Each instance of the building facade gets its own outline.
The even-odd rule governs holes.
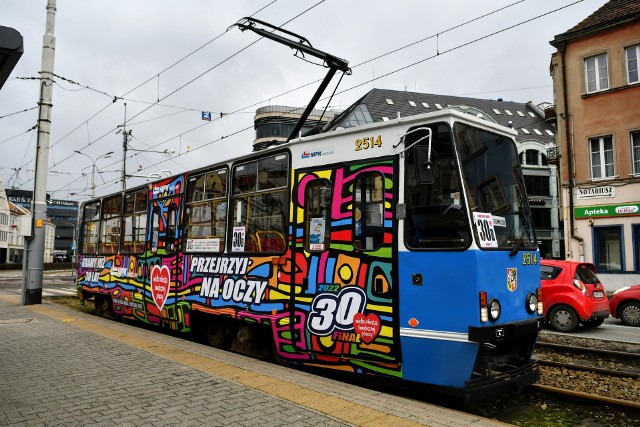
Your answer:
[[[256,138],[253,143],[254,151],[260,150],[269,146],[284,143],[290,135],[298,121],[304,112],[304,108],[276,105],[258,108],[254,117],[254,128],[256,132]],[[313,109],[310,113],[302,127],[300,133],[303,135],[315,128],[320,127],[324,127],[334,116],[334,112]]]
[[[562,224],[560,220],[558,204],[557,167],[547,162],[547,150],[555,145],[555,128],[545,121],[544,111],[530,102],[524,103],[496,100],[378,89],[373,89],[338,116],[328,125],[325,131],[342,128],[346,128],[403,117],[431,112],[446,108],[452,108],[515,129],[518,133],[516,143],[521,162],[526,187],[541,255],[546,258],[561,258],[563,250]]]
[[[9,202],[5,191],[2,178],[0,176],[0,263],[6,262],[8,256],[10,232],[11,231]]]
[[[53,262],[68,262],[72,261],[75,248],[76,233],[79,205],[76,201],[61,200],[51,199],[47,194],[47,217],[55,227],[54,244],[52,251],[52,256]],[[23,190],[7,189],[6,191],[9,202],[26,209],[30,209],[32,198],[32,192]]]
[[[555,118],[557,122],[556,147],[550,151],[551,157],[559,161],[561,173],[561,195],[562,211],[565,223],[566,258],[594,263],[599,276],[609,290],[640,282],[640,83],[638,65],[640,54],[640,3],[636,0],[611,0],[568,31],[558,35],[549,43],[558,49],[552,56],[550,70],[553,80],[555,103]]]

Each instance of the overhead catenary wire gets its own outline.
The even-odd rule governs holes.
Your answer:
[[[4,119],[4,118],[12,116],[26,112],[33,110],[38,108],[38,106],[35,106],[30,108],[21,110],[13,113],[7,114],[3,116],[0,116],[0,119]]]
[[[158,97],[158,101],[132,117],[128,119],[131,120],[139,116],[163,100],[189,85],[204,75],[227,61],[232,58],[236,56],[260,40],[258,39],[224,60],[187,82],[170,93],[162,97],[163,98]],[[320,1],[291,18],[282,25],[289,23],[308,12],[326,0],[320,0]],[[67,160],[75,155],[75,152],[54,165],[55,166]],[[102,136],[97,140],[101,139],[116,130],[117,128],[110,131]],[[90,143],[78,151],[80,151],[85,148],[98,141],[96,140],[88,142]],[[256,12],[254,15],[275,2],[275,0],[270,3]],[[164,70],[166,71],[173,66],[171,66]],[[223,35],[223,34],[219,35],[216,39]],[[134,90],[131,90],[124,95],[129,93]],[[153,80],[152,78],[146,82]],[[53,145],[61,141],[59,140]],[[186,60],[186,57],[182,58]],[[205,46],[203,45],[201,48]]]
[[[522,25],[526,24],[584,1],[585,0],[578,0],[571,3],[514,24],[476,38],[446,50],[439,51],[435,54],[396,69],[361,83],[357,84],[339,92],[336,94],[342,94],[368,84],[372,82],[389,76],[440,56],[481,41]],[[253,126],[249,126],[230,134],[209,142],[193,149],[188,153],[191,153],[229,137],[253,128]],[[326,97],[319,100],[322,101],[330,97]],[[155,165],[164,163],[163,160]],[[186,154],[180,153],[177,157]]]
[[[510,26],[462,44],[447,50],[437,53],[440,55],[456,50],[500,33],[542,17],[579,3],[584,0],[580,0],[545,13]],[[378,76],[363,83],[358,84],[337,93],[339,94],[344,93],[370,83],[375,80],[379,80],[388,76],[429,60],[439,55],[434,55],[396,69],[384,74]],[[210,123],[205,123],[201,125],[166,140],[164,142],[177,138]],[[198,149],[203,148],[213,143],[224,139],[225,137],[221,137],[202,146],[194,148],[189,152],[193,152]],[[312,82],[305,85],[283,92],[283,94],[287,94],[299,89],[301,87],[307,87],[315,82]],[[230,133],[227,137],[240,133],[252,128],[252,125],[238,131]],[[505,7],[484,15],[485,16],[521,2],[522,0]],[[400,49],[396,49],[385,54],[385,55],[394,53]],[[449,29],[438,32],[439,35],[451,30]],[[180,153],[175,157],[178,157],[188,153]],[[472,21],[482,18],[479,17],[467,22],[474,22]],[[451,28],[459,27],[465,23],[463,23]],[[363,64],[363,63],[355,65],[354,68]],[[234,112],[238,112],[242,110],[240,109]],[[254,106],[258,104],[258,103],[251,105]],[[245,109],[250,107],[242,107]],[[380,58],[382,55],[375,58]]]
[[[518,0],[510,4],[499,8],[443,30],[438,33],[423,38],[364,61],[353,66],[352,69],[366,64],[373,61],[387,56],[435,37],[439,34],[443,34],[477,21],[509,8],[525,1],[526,0]],[[323,80],[318,79],[297,87],[246,106],[234,110],[226,114],[236,114],[244,112],[248,109],[299,90],[315,84]],[[160,145],[183,136],[204,126],[211,124],[210,122],[207,122],[162,141],[157,145]],[[296,16],[287,22],[290,22],[298,16]],[[308,8],[304,13],[312,8]],[[246,112],[252,114],[254,112]],[[311,7],[317,6],[317,4]]]
[[[168,94],[164,96],[154,103],[140,112],[129,118],[128,120],[132,120],[144,113],[154,106],[160,101],[165,99],[183,89],[206,74],[239,54],[260,40],[256,40],[215,65],[204,72],[193,78]],[[324,2],[326,0],[321,0],[297,15],[285,22],[283,25],[291,22],[311,10],[318,5]],[[105,134],[97,140],[91,141],[85,146],[77,151],[81,151],[99,140],[116,131],[121,126],[118,126]],[[54,167],[76,155],[75,151],[57,163],[53,163]],[[258,12],[274,3],[273,1],[266,6],[260,9]],[[55,145],[62,140],[57,140],[51,147]],[[222,36],[224,33],[214,38],[216,39]],[[163,72],[171,68],[174,64],[163,71]],[[131,93],[133,89],[125,94]],[[189,55],[188,55],[182,59],[186,59]],[[205,46],[203,45],[198,50]]]
[[[133,92],[171,69],[191,56],[220,38],[227,32],[225,31],[197,48],[156,74],[126,92],[120,97],[116,96],[106,95],[112,98],[112,102],[106,105],[84,121],[50,145],[50,148],[52,148],[64,140],[86,123],[93,119],[112,105],[118,100]],[[273,0],[260,8],[249,16],[253,16],[263,11],[278,1],[279,0]],[[91,142],[86,146],[81,148],[79,151],[81,151],[89,146],[94,142],[96,142],[111,133],[117,129],[117,127],[95,141]],[[62,162],[76,154],[74,153],[60,161]],[[35,77],[33,78],[22,78],[25,79],[39,79],[39,77]],[[95,90],[97,92],[107,94],[104,92]],[[29,163],[33,161],[35,159],[31,159]]]
[[[261,39],[258,39],[235,53],[184,84],[158,100],[145,109],[128,119],[132,120],[144,113],[164,99],[183,89],[209,72],[236,56],[256,43]],[[486,17],[515,5],[525,0],[519,0],[501,8],[492,11],[442,31],[439,33],[445,33],[454,29]],[[157,76],[169,70],[198,51],[219,38],[227,32],[225,31],[174,63],[162,70]],[[353,67],[356,67],[391,54],[416,44],[434,37],[432,35],[422,39],[368,60]],[[281,25],[283,26],[303,15],[325,1],[321,0],[290,19]],[[120,99],[157,77],[153,76],[127,92],[121,97],[113,97],[114,101]],[[106,133],[96,140],[90,142],[78,151],[81,151],[115,131],[117,127],[110,130]],[[210,124],[210,121],[181,134],[159,143],[161,144],[177,138],[203,126]],[[276,96],[277,97],[290,93],[318,82],[319,80],[314,81]],[[264,100],[234,111],[228,114],[235,114],[264,102]],[[53,144],[52,147],[58,143],[79,128],[82,124],[64,136]],[[74,156],[75,152],[60,161],[52,166],[56,166]],[[251,17],[273,4],[275,0],[255,12]],[[97,113],[98,114],[112,104],[109,104]],[[95,90],[96,92],[103,93],[111,98],[112,97],[104,92]],[[65,80],[78,84],[69,79],[63,78]],[[94,115],[83,124],[95,116]]]

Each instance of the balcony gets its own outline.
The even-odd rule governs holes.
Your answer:
[[[556,146],[554,147],[547,148],[547,160],[549,164],[558,165],[561,157],[560,146]]]
[[[545,121],[550,124],[556,124],[557,122],[557,117],[556,106],[554,105],[550,105],[544,109]]]

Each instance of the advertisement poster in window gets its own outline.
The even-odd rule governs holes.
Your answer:
[[[309,238],[310,250],[324,250],[325,230],[325,218],[311,218],[310,225],[310,233]]]
[[[195,252],[220,252],[220,238],[215,238],[213,239],[187,239],[187,250]]]

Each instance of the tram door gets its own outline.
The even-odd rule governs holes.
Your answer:
[[[152,301],[147,300],[147,314],[148,320],[154,323],[167,324],[173,329],[177,329],[179,323],[183,323],[182,315],[178,307],[177,293],[180,286],[181,255],[178,247],[180,230],[178,226],[181,210],[179,197],[154,198],[151,203],[151,220],[149,230],[149,237],[147,243],[151,256],[147,258],[149,270],[149,296]]]
[[[296,349],[300,352],[338,355],[344,358],[393,361],[395,357],[393,329],[393,301],[394,289],[392,275],[393,240],[391,206],[394,199],[393,178],[393,160],[377,161],[373,163],[341,165],[331,168],[297,171],[295,175],[294,206],[294,234],[296,239],[292,254],[295,276],[291,294],[291,316],[289,324]]]

